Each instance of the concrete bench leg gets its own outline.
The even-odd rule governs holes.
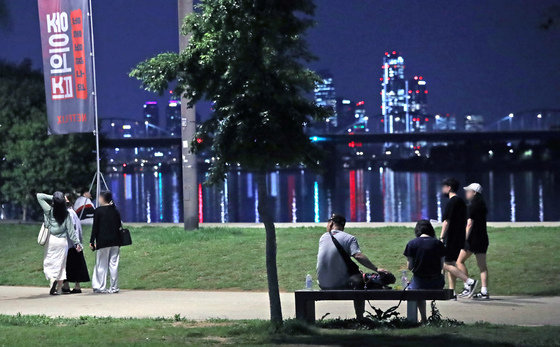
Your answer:
[[[414,323],[416,323],[418,322],[418,318],[417,301],[407,301],[407,321]]]
[[[296,317],[298,320],[302,320],[306,321],[310,323],[315,323],[315,300],[305,300],[301,298],[296,295],[295,301],[296,309]]]

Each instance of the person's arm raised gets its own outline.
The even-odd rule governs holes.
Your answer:
[[[49,212],[51,209],[51,205],[46,200],[51,201],[53,197],[50,195],[42,193],[37,193],[37,199],[41,207],[45,213]]]

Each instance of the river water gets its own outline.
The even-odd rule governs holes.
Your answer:
[[[333,211],[345,214],[349,221],[374,222],[402,222],[415,221],[422,218],[440,220],[446,200],[439,195],[439,184],[445,177],[453,176],[465,184],[476,181],[482,184],[489,209],[489,221],[560,221],[560,205],[557,201],[560,191],[559,174],[551,171],[489,172],[475,174],[404,172],[396,172],[387,168],[371,168],[367,169],[346,169],[331,175],[320,175],[304,170],[283,170],[268,174],[268,185],[276,218],[280,222],[324,222]],[[181,174],[178,167],[165,172],[123,173],[110,173],[106,177],[109,188],[114,192],[115,200],[126,222],[182,222]],[[222,184],[210,187],[200,184],[198,188],[199,220],[206,222],[259,222],[257,210],[258,196],[254,175],[243,171],[231,172]]]

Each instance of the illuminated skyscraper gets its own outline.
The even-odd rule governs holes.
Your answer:
[[[176,137],[181,135],[181,104],[180,100],[176,100],[177,98],[172,96],[169,101],[166,110],[166,126],[165,128],[168,136]]]
[[[318,105],[332,108],[334,115],[325,120],[325,124],[320,125],[317,127],[328,131],[332,131],[336,129],[338,125],[338,121],[336,111],[337,102],[336,101],[336,93],[332,75],[328,71],[324,70],[325,71],[318,72],[322,79],[322,83],[317,83],[314,90],[316,104]]]
[[[381,95],[382,97],[382,113],[385,133],[404,132],[408,130],[406,125],[407,111],[407,82],[404,77],[404,70],[405,66],[403,57],[395,51],[385,53],[382,66],[383,74],[380,79],[382,87]]]
[[[428,116],[427,109],[427,97],[428,91],[426,82],[422,76],[415,76],[408,81],[408,117],[409,125],[407,131],[417,132],[420,131],[426,131],[434,129],[432,117]]]
[[[154,136],[159,134],[159,114],[158,105],[157,101],[147,101],[144,105],[144,119],[146,136]]]

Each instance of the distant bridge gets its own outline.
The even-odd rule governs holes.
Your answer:
[[[423,132],[386,134],[382,133],[344,134],[315,135],[309,137],[316,143],[326,142],[337,143],[348,143],[352,141],[364,143],[394,143],[417,142],[433,142],[431,143],[444,142],[449,143],[471,141],[485,142],[498,141],[539,140],[560,140],[560,129],[558,130],[496,131],[472,132]],[[114,148],[149,147],[160,147],[181,146],[181,139],[177,137],[159,137],[157,138],[121,138],[117,139],[103,138],[101,145],[104,147]]]

